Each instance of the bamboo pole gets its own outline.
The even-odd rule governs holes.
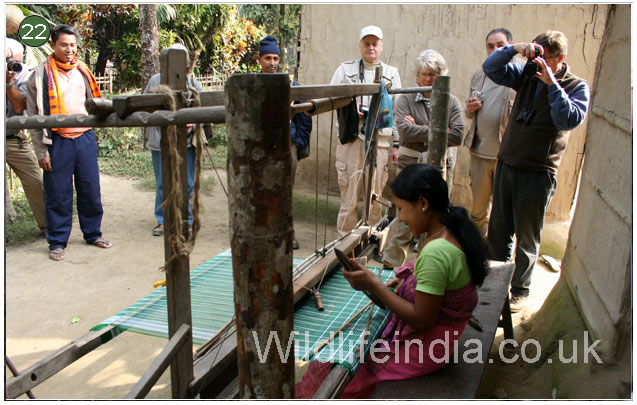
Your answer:
[[[438,76],[434,82],[431,99],[431,114],[430,127],[428,137],[428,144],[427,163],[437,168],[443,173],[443,177],[446,178],[446,153],[448,138],[448,124],[450,96],[450,76]]]

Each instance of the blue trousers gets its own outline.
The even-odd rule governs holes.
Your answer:
[[[161,151],[157,151],[151,150],[152,161],[156,182],[155,214],[158,224],[164,224],[163,207],[162,208],[163,199],[162,176],[162,164]],[[188,180],[188,196],[189,194],[188,219],[189,223],[192,223],[192,212],[190,200],[192,198],[194,187],[195,165],[196,155],[194,147],[187,147],[187,154]]]
[[[75,189],[77,197],[77,210],[80,227],[83,233],[84,240],[89,244],[102,237],[101,224],[103,213],[101,201],[96,137],[92,129],[74,139],[64,138],[54,133],[52,143],[49,147],[52,171],[44,171],[43,180],[45,199],[46,227],[46,236],[51,250],[66,247],[72,227],[73,207],[73,183],[75,183]]]
[[[513,251],[513,235],[515,234],[517,241],[515,252],[515,269],[511,284],[511,295],[525,297],[529,296],[532,272],[537,259],[546,209],[555,193],[557,185],[556,176],[548,171],[539,171],[512,167],[499,160],[495,173],[492,210],[488,228],[488,243],[492,254],[491,259],[501,261],[510,261]]]

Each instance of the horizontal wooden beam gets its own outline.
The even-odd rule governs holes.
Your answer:
[[[200,98],[201,106],[224,106],[224,99],[225,95],[224,90],[217,90],[215,91],[210,91],[200,92],[199,96]]]
[[[114,96],[112,100],[102,99],[87,99],[84,104],[89,114],[103,116],[116,112],[120,118],[124,118],[136,111],[143,111],[150,112],[166,109],[169,102],[167,94],[140,94],[138,95]],[[316,103],[331,101],[335,97],[347,99],[355,96],[377,94],[380,88],[379,84],[343,84],[336,85],[294,86],[291,90],[291,101],[310,100]],[[224,106],[224,90],[199,92],[200,102],[202,107]],[[399,94],[419,92],[432,92],[432,86],[411,88],[389,89],[389,94]],[[305,103],[293,106],[293,113],[312,110],[310,105]],[[179,92],[175,91],[173,96],[177,96]]]
[[[100,330],[89,333],[73,341],[47,357],[19,373],[19,375],[6,381],[6,389],[5,394],[7,398],[15,398],[32,389],[83,356],[119,334],[116,326],[110,325]]]
[[[225,107],[194,107],[192,108],[185,108],[175,112],[163,110],[159,110],[152,113],[142,111],[133,113],[123,119],[118,117],[117,113],[112,113],[103,119],[97,116],[76,114],[72,115],[30,116],[17,116],[6,119],[6,129],[32,129],[55,128],[92,127],[141,127],[154,126],[185,125],[191,123],[225,123]]]
[[[301,86],[293,86],[290,90],[290,97],[291,101],[309,100],[311,99],[331,97],[354,97],[364,95],[378,94],[380,88],[380,84],[340,84],[338,85],[323,85]]]
[[[108,99],[98,98],[90,98],[86,99],[84,104],[87,111],[89,115],[93,115],[103,117],[107,116],[115,111],[113,105],[113,101]]]
[[[319,260],[294,281],[293,295],[295,305],[307,292],[306,288],[310,288],[317,284],[324,276],[340,265],[333,250]],[[361,226],[345,237],[336,247],[348,254],[358,247],[367,243],[369,238],[370,228],[366,226]]]
[[[140,94],[142,95],[126,96],[113,96],[112,101],[114,110],[120,118],[124,118],[134,112],[139,111],[144,111],[151,112],[157,110],[167,110],[170,103],[171,96],[167,94]],[[173,92],[176,94],[179,92]]]
[[[416,93],[420,93],[431,92],[432,90],[432,86],[428,86],[424,87],[403,88],[393,89],[388,89],[388,93],[391,94],[399,94]]]
[[[210,384],[223,373],[237,360],[237,355],[236,332],[232,331],[214,350],[209,351],[196,361],[193,367],[194,378],[189,385],[189,397],[193,398],[205,387]]]
[[[152,363],[140,379],[130,391],[126,398],[129,399],[136,399],[145,398],[155,384],[175,357],[178,352],[187,341],[191,333],[190,325],[182,324],[159,355]]]
[[[350,103],[352,99],[349,97],[341,97],[337,98],[324,98],[311,100],[307,102],[291,105],[291,113],[294,114],[301,112],[305,112],[307,115],[312,116],[320,114],[344,107]]]
[[[313,399],[332,399],[338,397],[341,393],[350,379],[349,373],[347,369],[339,365],[335,365],[326,378],[313,397]]]

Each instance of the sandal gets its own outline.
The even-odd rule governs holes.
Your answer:
[[[152,233],[153,236],[161,236],[164,234],[163,225],[164,224],[159,224],[153,228]]]
[[[64,260],[64,249],[62,248],[56,248],[52,250],[50,250],[50,259],[56,261],[60,261]]]
[[[91,243],[100,248],[106,249],[111,247],[112,245],[112,243],[110,241],[100,238]]]

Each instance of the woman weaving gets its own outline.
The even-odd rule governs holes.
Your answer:
[[[396,294],[386,286],[371,272],[352,259],[352,264],[357,267],[357,271],[342,273],[354,289],[371,291],[394,313],[381,336],[386,352],[369,356],[344,391],[341,398],[369,398],[380,381],[409,379],[433,372],[445,365],[455,346],[466,325],[478,301],[476,286],[481,284],[486,274],[486,247],[478,231],[464,208],[450,206],[447,186],[439,171],[429,165],[415,164],[406,167],[397,177],[391,186],[399,212],[399,220],[407,225],[414,235],[426,234],[424,245],[415,261],[396,270],[396,278],[389,286],[397,286]],[[430,348],[431,343],[437,339],[448,342],[448,351],[439,341]]]

